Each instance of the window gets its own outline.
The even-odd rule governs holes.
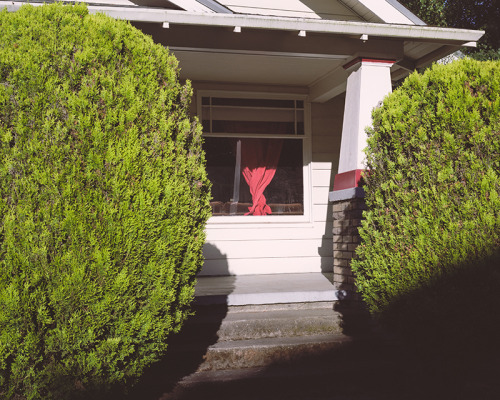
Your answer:
[[[227,97],[223,95],[212,96],[201,94],[201,107],[200,118],[202,122],[205,138],[204,147],[206,154],[208,176],[212,183],[212,211],[214,216],[304,216],[304,168],[305,117],[304,99]]]

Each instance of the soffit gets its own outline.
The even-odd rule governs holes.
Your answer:
[[[181,67],[181,78],[189,79],[195,81],[209,81],[223,83],[259,84],[270,85],[293,86],[302,86],[306,87],[312,84],[317,78],[325,75],[333,68],[340,66],[344,61],[338,60],[311,58],[277,55],[265,55],[224,53],[217,51],[212,52],[181,49],[173,48],[173,52],[178,59]]]
[[[357,39],[348,39],[340,37],[325,37],[313,34],[301,38],[295,33],[280,31],[268,31],[257,29],[247,29],[235,34],[231,29],[221,27],[172,25],[169,29],[163,29],[160,24],[134,23],[136,27],[152,37],[155,42],[164,44],[170,48],[179,60],[181,69],[181,78],[197,81],[210,81],[222,83],[238,83],[301,86],[307,87],[344,63],[356,47],[362,48],[362,42]],[[384,43],[379,43],[377,48],[383,48]]]

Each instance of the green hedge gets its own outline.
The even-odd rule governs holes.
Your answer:
[[[357,276],[357,287],[370,309],[375,312],[382,311],[399,299],[454,274],[465,265],[492,255],[500,246],[500,62],[481,62],[467,59],[447,65],[435,65],[421,74],[414,73],[393,93],[384,100],[383,106],[374,111],[374,126],[369,132],[367,161],[370,171],[366,177],[366,200],[368,208],[360,231],[362,243],[357,250],[358,259],[351,264]]]
[[[15,13],[0,12],[0,398],[74,398],[79,393],[88,399],[115,386],[126,386],[136,381],[145,368],[161,358],[166,350],[166,340],[171,333],[178,331],[188,314],[194,290],[195,275],[201,266],[205,223],[209,215],[210,186],[206,177],[199,124],[189,118],[188,110],[192,91],[190,85],[179,84],[177,61],[168,51],[128,24],[102,15],[89,15],[85,6],[54,5],[37,7],[25,6]]]

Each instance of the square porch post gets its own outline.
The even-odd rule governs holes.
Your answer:
[[[363,151],[366,146],[367,137],[365,129],[372,124],[371,112],[392,89],[390,70],[395,61],[369,58],[358,58],[343,66],[350,74],[347,80],[346,95],[338,173],[335,177],[333,190],[328,198],[333,202],[333,215],[334,283],[339,299],[358,299],[355,288],[355,277],[350,267],[351,260],[355,254],[355,250],[360,241],[358,229],[361,224],[362,212],[366,208],[364,200],[364,192],[359,183],[362,173],[365,169],[365,157]]]

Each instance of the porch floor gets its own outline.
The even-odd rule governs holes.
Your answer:
[[[302,273],[296,274],[253,275],[233,276],[199,276],[195,292],[195,304],[200,305],[224,304],[230,306],[293,303],[326,302],[331,302],[338,299],[332,282],[333,278],[333,273]]]

